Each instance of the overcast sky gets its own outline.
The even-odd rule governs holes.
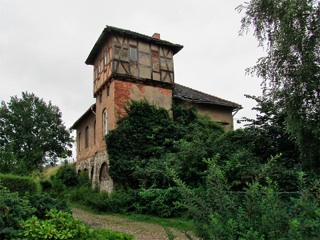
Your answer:
[[[263,56],[262,49],[257,47],[257,42],[252,36],[252,32],[247,36],[239,36],[241,15],[234,9],[244,1],[238,0],[163,0],[159,1],[151,0],[125,0],[119,1],[95,0],[0,0],[0,100],[9,101],[11,96],[20,95],[24,91],[32,92],[39,97],[51,102],[60,108],[65,125],[69,127],[85,112],[94,101],[93,94],[93,67],[84,63],[92,48],[105,26],[109,25],[133,31],[151,36],[155,32],[160,33],[162,39],[185,46],[174,58],[175,81],[180,84],[241,104],[244,108],[236,114],[235,119],[245,117],[255,117],[255,113],[250,109],[255,105],[254,101],[245,98],[243,94],[261,95],[260,80],[255,77],[245,76],[245,68],[253,66],[259,57]]]

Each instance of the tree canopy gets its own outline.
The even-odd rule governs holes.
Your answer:
[[[284,116],[285,130],[298,145],[300,152],[300,156],[305,170],[315,170],[320,168],[320,91],[320,4],[318,0],[251,0],[238,7],[238,11],[244,11],[245,14],[242,21],[241,33],[246,32],[252,28],[260,46],[264,46],[268,55],[257,60],[257,64],[247,71],[262,78],[263,94],[263,100],[270,101],[274,103],[278,110]]]
[[[46,102],[33,94],[34,93],[23,92],[21,98],[15,96],[11,97],[10,101],[6,103],[2,102],[0,108],[0,172],[11,172],[19,174],[29,174],[32,170],[41,169],[45,164],[54,163],[60,158],[64,158],[71,155],[71,149],[73,139],[69,131],[64,125],[61,119],[62,115],[58,107]]]

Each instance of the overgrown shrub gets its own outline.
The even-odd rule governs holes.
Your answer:
[[[182,173],[186,182],[196,185],[202,181],[202,176],[206,166],[202,161],[203,158],[211,157],[213,153],[212,148],[215,139],[223,133],[223,128],[209,118],[211,117],[198,115],[195,111],[183,109],[180,107],[173,107],[173,119],[166,109],[154,106],[145,101],[133,101],[125,108],[127,115],[117,121],[117,128],[109,132],[106,137],[106,141],[110,164],[109,174],[113,179],[117,187],[137,189],[141,187],[148,188],[155,184],[157,188],[166,188],[171,185],[171,180],[167,175],[164,167],[169,166]]]
[[[46,216],[46,213],[52,209],[56,209],[60,211],[69,212],[70,212],[70,210],[65,199],[55,199],[45,194],[39,194],[35,195],[32,195],[27,198],[30,202],[30,203],[36,210],[34,214],[37,218],[42,219]]]
[[[64,164],[59,168],[57,172],[53,177],[53,178],[61,180],[64,185],[68,187],[75,186],[78,184],[78,178],[73,165],[72,166],[68,164]]]
[[[178,206],[174,203],[181,199],[180,193],[176,187],[170,187],[166,189],[162,189],[151,187],[147,189],[143,188],[139,190],[139,200],[136,204],[136,212],[144,214],[148,214],[157,216],[162,217],[175,217],[181,215],[182,211],[181,206]]]
[[[28,197],[22,196],[22,197],[16,192],[10,192],[7,188],[0,186],[0,239],[10,239],[16,235],[20,227],[20,222],[26,219],[34,213],[36,209],[32,207],[30,203],[27,198]]]
[[[212,147],[215,154],[219,154],[218,164],[224,171],[228,180],[231,185],[232,189],[238,191],[245,187],[246,182],[252,182],[256,176],[260,174],[260,170],[266,163],[271,164],[268,170],[268,176],[278,182],[279,188],[282,191],[297,191],[298,183],[296,173],[299,169],[299,165],[290,163],[294,160],[288,157],[288,153],[277,152],[278,148],[277,146],[272,146],[271,139],[267,139],[262,130],[252,129],[237,129],[239,130],[227,132],[217,138]],[[275,161],[270,162],[269,160],[275,156],[277,156]]]
[[[89,229],[78,219],[74,219],[70,213],[56,210],[57,209],[51,209],[46,215],[46,219],[41,220],[34,216],[22,222],[22,229],[19,235],[19,239],[75,239],[84,240],[88,239],[89,235]]]
[[[57,178],[52,178],[51,181],[52,187],[49,193],[51,197],[56,198],[62,199],[66,198],[67,191],[67,187],[66,186],[61,179]]]
[[[38,187],[36,182],[31,178],[29,177],[25,177],[9,174],[0,174],[0,180],[3,186],[7,187],[10,192],[17,192],[22,196],[26,194],[27,192],[30,194],[36,194],[37,192]]]
[[[221,167],[217,163],[217,158],[205,160],[208,165],[208,170],[206,174],[206,189],[205,193],[200,195],[195,191],[187,187],[175,174],[171,169],[171,172],[184,198],[181,204],[187,208],[193,215],[195,224],[196,234],[203,239],[312,239],[320,239],[320,213],[319,209],[320,199],[320,180],[314,182],[312,186],[308,188],[304,185],[303,175],[299,174],[300,184],[300,191],[291,197],[291,201],[283,200],[276,184],[268,177],[264,177],[266,183],[262,185],[259,181],[263,176],[247,184],[243,192],[236,192],[232,191],[230,186]]]
[[[92,189],[91,186],[81,186],[77,188],[73,188],[70,193],[70,199],[71,201],[91,208],[102,212],[110,212],[112,211],[112,207],[110,205],[110,200],[107,193],[105,192],[99,192]]]
[[[42,180],[44,181],[40,181],[40,184],[42,191],[47,192],[49,192],[52,188],[52,184],[50,180]]]
[[[112,192],[110,196],[110,200],[111,200],[110,204],[112,211],[113,212],[122,213],[135,212],[138,207],[139,203],[139,197],[138,190],[134,190],[130,188],[123,189],[122,187],[122,189],[118,189]]]

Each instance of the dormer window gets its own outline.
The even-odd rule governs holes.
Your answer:
[[[131,46],[129,47],[130,61],[135,61],[135,63],[138,59],[137,52],[137,48],[135,46]]]

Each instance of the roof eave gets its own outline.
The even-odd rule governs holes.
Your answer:
[[[133,38],[136,38],[142,40],[146,42],[150,42],[154,43],[158,45],[166,46],[171,49],[173,50],[173,54],[175,54],[179,52],[183,47],[182,45],[176,44],[171,43],[167,41],[155,38],[145,35],[128,30],[122,29],[107,25],[102,32],[91,51],[85,62],[88,65],[94,65],[94,63],[98,53],[99,53],[101,48],[105,43],[109,37],[110,32],[111,33],[130,36]]]
[[[74,124],[70,127],[71,131],[72,129],[76,130],[77,128],[77,127],[82,120],[90,114],[93,113],[93,115],[95,110],[96,104],[92,104],[80,118],[74,122]]]
[[[205,101],[190,99],[179,96],[174,96],[174,98],[177,98],[182,100],[188,102],[199,104],[206,104],[210,105],[221,106],[230,108],[234,110],[235,109],[241,109],[242,107],[241,105],[233,104],[235,105],[231,104],[214,103],[213,102]]]

